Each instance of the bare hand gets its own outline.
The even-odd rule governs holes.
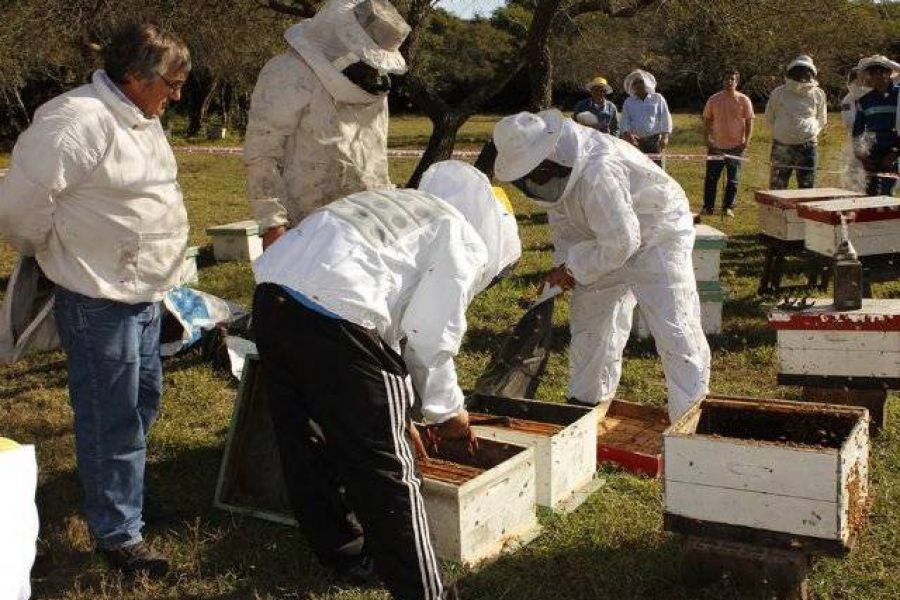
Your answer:
[[[262,235],[262,240],[263,250],[265,250],[287,232],[287,227],[283,226],[277,226],[267,229]]]
[[[566,291],[570,290],[575,287],[576,281],[564,264],[551,268],[549,273],[545,276],[544,280],[547,284],[557,286],[563,290]]]
[[[624,139],[628,142],[634,145],[638,145],[638,139],[636,135],[634,133],[630,132],[626,132],[623,136]]]
[[[441,441],[468,440],[469,451],[474,454],[477,449],[477,441],[469,423],[469,416],[467,411],[463,409],[455,416],[429,429],[430,441],[435,449]]]
[[[418,429],[415,423],[410,422],[408,426],[409,437],[410,437],[416,457],[420,462],[427,463],[429,459],[426,449]]]

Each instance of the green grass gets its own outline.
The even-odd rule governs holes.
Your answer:
[[[384,599],[387,593],[333,589],[327,575],[311,559],[301,535],[293,529],[229,515],[212,508],[212,498],[236,386],[190,354],[165,363],[165,407],[150,439],[149,495],[169,501],[180,509],[180,524],[148,534],[175,562],[175,574],[164,582],[127,582],[109,574],[93,554],[85,524],[79,513],[79,492],[74,465],[71,412],[68,406],[62,353],[47,353],[0,370],[0,434],[37,445],[40,469],[41,546],[47,557],[35,586],[37,598],[76,600],[101,599]],[[662,531],[662,491],[660,482],[609,472],[606,485],[571,516],[543,517],[544,533],[530,545],[474,573],[456,568],[465,599],[740,598],[742,594],[724,584],[698,590],[682,585],[680,540]],[[718,392],[795,399],[800,390],[775,386],[775,337],[764,321],[772,302],[754,295],[763,255],[755,239],[756,213],[751,190],[767,186],[768,132],[760,126],[749,154],[752,162],[745,168],[736,219],[707,221],[732,236],[722,262],[723,283],[730,289],[722,335],[711,338],[713,361],[712,389]],[[873,445],[871,477],[876,495],[870,523],[857,548],[845,559],[819,560],[812,573],[811,590],[815,598],[900,598],[900,429],[893,424]],[[458,360],[462,385],[470,386],[520,312],[516,300],[534,293],[542,273],[550,265],[548,228],[537,211],[512,188],[508,188],[517,211],[525,253],[515,276],[486,292],[470,307],[470,331]],[[180,172],[193,228],[191,242],[205,247],[201,259],[210,256],[205,227],[247,217],[242,166],[237,158],[179,154]],[[619,396],[626,399],[662,406],[665,396],[661,367],[650,342],[629,344]],[[210,264],[203,260],[200,288],[249,305],[253,278],[247,264]],[[560,302],[556,316],[555,352],[537,396],[545,400],[563,401],[566,386],[567,302]],[[701,134],[697,115],[677,115],[671,152],[701,152]],[[392,121],[391,145],[421,145],[427,137],[426,119],[403,117]],[[704,163],[671,161],[670,169],[699,209]],[[836,170],[844,132],[834,123],[822,138],[823,168]],[[474,120],[463,136],[474,143],[490,134],[492,116]],[[405,181],[415,162],[400,159],[391,163],[394,181]],[[6,245],[0,247],[0,276],[9,273],[14,255]],[[877,286],[878,295],[900,297],[900,285]],[[839,185],[837,174],[822,174],[819,185]],[[889,406],[894,424],[900,416],[895,396]]]

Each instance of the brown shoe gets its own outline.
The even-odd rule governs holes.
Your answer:
[[[151,549],[147,542],[141,541],[138,543],[114,550],[101,549],[101,553],[106,559],[110,566],[120,571],[126,575],[134,575],[142,571],[147,573],[150,578],[156,579],[164,577],[169,571],[169,561],[165,556]]]

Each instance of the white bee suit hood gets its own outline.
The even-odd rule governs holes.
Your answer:
[[[485,175],[467,163],[454,160],[435,163],[424,173],[418,189],[438,197],[457,209],[475,230],[484,243],[488,254],[488,262],[481,280],[476,286],[476,293],[483,291],[497,276],[521,258],[521,246],[515,218],[493,195],[490,182]]]
[[[627,75],[624,80],[624,85],[623,89],[630,95],[634,95],[631,89],[632,84],[639,79],[643,80],[648,94],[655,92],[657,84],[655,77],[647,71],[640,69],[636,69]]]
[[[247,167],[247,193],[254,217],[263,231],[278,226],[293,226],[314,210],[346,195],[365,190],[390,188],[387,155],[388,107],[386,94],[370,94],[354,83],[341,72],[345,67],[360,61],[386,73],[404,73],[407,65],[397,49],[410,29],[386,0],[331,0],[313,17],[289,28],[284,35],[291,49],[271,59],[260,72],[252,98],[243,156]],[[359,8],[368,8],[368,12],[360,13]]]

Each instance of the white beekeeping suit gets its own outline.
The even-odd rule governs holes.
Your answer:
[[[360,63],[376,69],[381,75],[405,73],[406,64],[398,49],[410,29],[388,0],[330,0],[315,16],[289,28],[284,35],[291,49],[271,59],[260,72],[252,98],[244,150],[248,181],[248,196],[254,216],[262,231],[281,226],[293,226],[314,209],[345,195],[364,190],[390,187],[387,158],[388,107],[386,90],[370,93],[349,79],[345,69]]]
[[[571,332],[569,397],[584,404],[608,403],[615,394],[621,374],[622,355],[631,329],[632,317],[636,301],[645,316],[663,362],[668,389],[669,413],[674,420],[708,391],[710,352],[701,324],[699,299],[692,267],[693,221],[685,193],[675,181],[629,143],[598,133],[566,119],[555,109],[536,114],[522,113],[502,119],[495,128],[493,139],[499,151],[494,172],[501,181],[519,181],[548,160],[572,170],[566,179],[536,187],[525,184],[547,209],[554,245],[554,265],[565,265],[575,282],[570,311]]]
[[[39,524],[35,498],[37,479],[37,468],[34,445],[20,446],[5,438],[0,438],[0,489],[4,490],[0,496],[0,598],[7,600],[27,600],[31,596],[30,573],[35,557]]]

